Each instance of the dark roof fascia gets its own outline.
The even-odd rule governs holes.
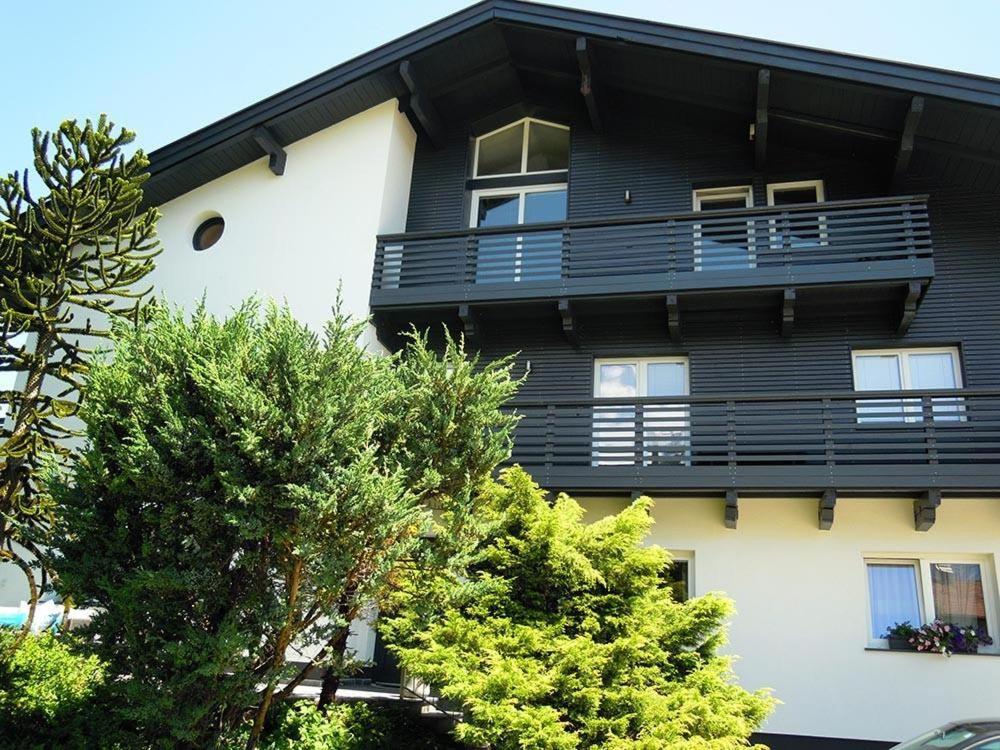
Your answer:
[[[305,104],[390,65],[400,62],[407,57],[451,36],[487,22],[493,19],[492,0],[486,0],[378,47],[284,90],[149,153],[152,175],[160,173],[208,149]]]
[[[151,152],[151,171],[154,176],[224,142],[348,84],[401,61],[448,38],[492,20],[590,36],[607,41],[637,44],[839,79],[934,96],[977,105],[1000,108],[1000,79],[738,36],[676,26],[606,14],[514,0],[485,0],[387,43]]]
[[[842,79],[993,107],[1000,107],[1000,79],[953,71],[729,34],[677,26],[601,13],[512,0],[495,0],[496,17],[504,21],[551,28],[626,43],[633,43],[811,74]]]

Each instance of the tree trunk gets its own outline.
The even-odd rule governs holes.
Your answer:
[[[341,671],[328,668],[323,678],[318,705],[321,710],[334,702],[336,698],[336,693],[339,688],[341,680]],[[334,664],[343,665],[343,659],[346,648],[349,631],[349,627],[345,627],[331,643],[329,653],[334,656]]]

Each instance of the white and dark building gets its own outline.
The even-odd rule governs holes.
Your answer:
[[[746,688],[772,687],[781,702],[760,736],[774,748],[879,748],[949,720],[1000,713],[1000,648],[947,657],[889,650],[884,631],[898,621],[974,624],[1000,640],[1000,198],[1000,80],[513,0],[487,0],[316,76],[154,152],[147,199],[161,207],[164,251],[154,279],[161,293],[186,304],[202,297],[220,314],[253,291],[287,300],[299,317],[316,326],[326,319],[340,281],[347,309],[373,318],[366,346],[394,351],[409,325],[452,328],[488,359],[518,351],[517,374],[527,376],[513,407],[522,414],[512,457],[547,488],[573,493],[595,518],[623,507],[637,492],[656,498],[653,541],[675,552],[678,591],[725,591],[738,605],[729,645]],[[361,655],[373,654],[374,638],[366,631],[353,641]]]

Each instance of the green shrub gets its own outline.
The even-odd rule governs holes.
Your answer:
[[[94,656],[82,653],[79,642],[68,636],[58,637],[45,633],[29,636],[7,661],[0,662],[0,737],[16,737],[24,739],[24,747],[52,747],[69,748],[96,747],[99,743],[89,734],[103,724],[103,720],[97,720],[99,694],[104,684],[106,667]],[[15,634],[6,632],[0,634],[0,653],[5,653],[5,647]]]
[[[389,704],[343,703],[334,704],[324,710],[309,701],[289,708],[283,715],[280,725],[263,743],[262,750],[386,750],[404,747],[408,750],[446,750],[459,747],[450,738],[436,735],[429,727],[407,711],[406,707]]]

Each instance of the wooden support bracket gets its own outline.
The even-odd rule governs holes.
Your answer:
[[[666,298],[668,334],[671,340],[675,343],[679,343],[681,339],[681,327],[678,298],[676,294],[668,294]]]
[[[736,490],[727,490],[725,496],[724,519],[725,527],[731,529],[736,529],[739,515],[738,500],[738,494]]]
[[[781,318],[781,335],[786,338],[791,336],[794,326],[795,311],[796,291],[792,288],[784,289],[783,296]]]
[[[253,137],[255,141],[264,151],[269,156],[268,165],[271,172],[278,176],[282,175],[285,170],[287,158],[287,154],[283,148],[274,137],[270,130],[263,126],[258,126],[253,133]]]
[[[477,340],[479,333],[478,324],[475,313],[468,304],[461,304],[458,309],[458,316],[463,326],[463,333],[467,342]]]
[[[923,497],[914,501],[914,524],[917,531],[924,532],[929,531],[936,521],[936,512],[941,503],[941,490],[933,489],[927,491]]]
[[[558,300],[558,310],[561,320],[563,332],[566,339],[574,348],[578,348],[580,343],[579,338],[579,331],[576,318],[574,314],[570,300],[563,298]]]
[[[899,324],[897,328],[897,334],[902,335],[906,334],[917,312],[923,291],[922,283],[916,281],[912,281],[908,284],[906,296],[903,301],[901,315]]]
[[[597,98],[594,90],[592,49],[586,37],[577,37],[576,42],[576,53],[580,74],[580,90],[585,102],[592,127],[595,132],[601,133],[602,126]]]
[[[837,500],[837,495],[835,490],[829,489],[824,491],[819,503],[818,514],[818,524],[820,530],[831,530],[834,520],[835,508]]]

